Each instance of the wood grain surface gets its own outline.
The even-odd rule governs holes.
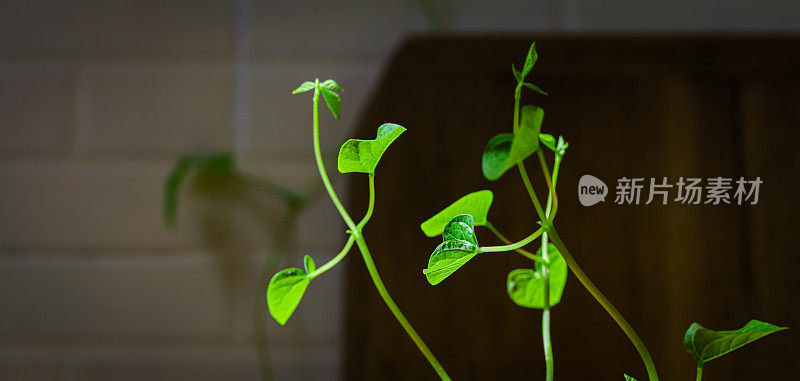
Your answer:
[[[550,93],[549,98],[524,90],[522,104],[536,104],[546,109],[543,131],[563,135],[570,143],[557,184],[561,202],[556,226],[578,262],[640,334],[652,353],[663,380],[689,380],[694,378],[694,362],[682,347],[683,333],[693,320],[713,329],[737,329],[752,318],[800,329],[798,220],[800,86],[800,39],[781,36],[606,36],[534,35],[526,36],[421,36],[407,40],[388,65],[354,137],[372,138],[379,123],[396,122],[409,129],[384,154],[376,174],[377,199],[374,217],[364,231],[376,264],[392,296],[455,380],[544,379],[540,311],[518,307],[506,296],[505,285],[508,272],[532,264],[515,254],[481,254],[438,286],[429,286],[421,272],[440,239],[424,237],[418,224],[467,192],[492,188],[496,197],[488,219],[514,241],[535,230],[535,214],[516,171],[510,171],[495,183],[484,180],[480,169],[482,148],[494,134],[511,131],[514,83],[509,64],[520,67],[530,41],[536,40],[540,58],[529,79]],[[347,260],[345,380],[417,380],[436,379],[429,366],[380,299],[355,249]],[[561,303],[552,310],[556,380],[622,380],[623,372],[646,379],[640,359],[620,329],[571,274]],[[622,177],[664,178],[673,183],[680,177],[760,177],[763,181],[757,206],[661,205],[614,205],[615,180]],[[706,365],[705,380],[791,379],[800,372],[800,350],[793,330],[776,335]],[[605,203],[583,208],[577,201],[577,181],[583,173],[598,176],[611,188]],[[366,209],[367,177],[348,174],[351,180],[349,208],[356,219]],[[545,186],[535,161],[529,160],[537,191],[543,199]],[[497,244],[488,231],[478,229],[479,242]]]

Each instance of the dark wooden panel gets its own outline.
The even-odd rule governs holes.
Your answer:
[[[530,40],[536,39],[540,58],[532,80],[551,93],[549,98],[526,93],[522,102],[546,108],[544,130],[564,135],[571,142],[558,185],[562,201],[557,224],[562,237],[589,275],[629,320],[649,346],[664,380],[692,379],[694,363],[682,347],[682,334],[693,320],[721,329],[738,328],[751,317],[793,326],[800,319],[798,254],[792,242],[798,232],[796,191],[798,183],[797,120],[800,103],[800,40],[784,37],[617,37],[523,36],[485,38],[423,37],[410,40],[400,49],[385,74],[357,132],[358,137],[370,137],[381,122],[393,121],[409,128],[382,159],[376,178],[378,196],[375,215],[364,233],[385,282],[397,302],[455,379],[541,378],[543,374],[539,311],[518,308],[505,296],[506,273],[530,264],[514,254],[480,255],[439,286],[429,286],[421,272],[438,240],[425,238],[417,224],[467,192],[490,188],[496,193],[490,219],[509,236],[519,239],[534,229],[536,219],[517,174],[511,171],[497,182],[487,182],[480,173],[480,153],[491,135],[511,130],[514,85],[509,63],[521,61]],[[435,379],[433,372],[380,300],[359,258],[348,261],[346,379]],[[569,279],[563,301],[552,311],[557,380],[620,379],[623,371],[645,378],[638,356],[624,335],[573,277]],[[589,173],[605,180],[613,188],[618,177],[736,177],[763,177],[761,200],[757,206],[690,206],[678,205],[616,206],[609,202],[588,208],[579,205],[575,196],[579,176]],[[783,379],[800,371],[800,354],[789,332],[707,366],[708,380]],[[351,188],[351,210],[361,210],[367,201],[366,181],[358,178]],[[479,230],[479,240],[491,242],[491,235]],[[541,180],[535,188],[546,189]]]

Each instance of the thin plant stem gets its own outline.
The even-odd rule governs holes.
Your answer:
[[[267,179],[256,176],[238,169],[235,174],[242,180],[245,185],[255,190],[271,196],[276,197],[287,202],[296,202],[303,198],[299,193],[275,183]]]
[[[326,263],[307,275],[311,279],[313,279],[325,272],[340,262],[349,252],[353,245],[355,241],[355,236],[351,234],[342,250],[333,258]]]
[[[554,219],[558,209],[558,198],[555,189],[555,185],[557,174],[557,172],[555,160],[560,161],[561,157],[558,153],[556,153],[554,163],[554,173],[551,181],[551,175],[548,169],[542,150],[540,148],[537,152],[542,170],[547,183],[549,192],[548,195],[546,216],[551,223]]]
[[[528,251],[520,248],[521,249],[515,249],[514,251],[523,256],[531,260],[538,262],[545,262],[543,258]],[[504,243],[507,244],[511,244],[511,241],[496,229],[491,223],[487,221],[485,226],[492,231],[494,235]]]
[[[543,346],[546,368],[546,381],[552,381],[554,377],[554,358],[551,339],[551,332],[550,325],[551,319],[550,296],[549,258],[548,247],[548,235],[546,231],[542,235],[542,258],[546,261],[541,270],[543,285],[543,299],[542,332]],[[560,155],[556,153],[553,172],[551,182],[549,172],[544,161],[543,155],[540,149],[539,156],[545,176],[548,180],[549,192],[546,207],[546,218],[551,219],[551,211],[554,216],[557,204],[555,190],[555,186],[557,179],[561,159]]]
[[[517,132],[519,125],[519,106],[521,94],[521,90],[523,85],[523,81],[519,81],[515,90],[514,101],[515,99],[514,108],[514,114],[513,127],[512,132],[515,133]]]
[[[480,248],[480,252],[502,252],[515,250],[519,248],[523,247],[530,243],[539,237],[545,230],[543,227],[537,230],[527,237],[520,241],[515,243],[501,246],[489,246]]]
[[[370,276],[378,292],[387,306],[398,321],[429,362],[441,379],[446,381],[450,381],[451,379],[442,366],[397,306],[389,294],[379,275],[371,256],[363,236],[357,236],[356,241],[361,253]]]
[[[378,273],[361,230],[365,222],[371,217],[374,206],[375,198],[374,174],[370,174],[370,193],[369,208],[362,222],[357,227],[341,203],[332,186],[327,176],[322,159],[319,138],[319,118],[318,114],[319,92],[319,83],[318,78],[315,82],[315,91],[313,99],[313,134],[315,159],[324,185],[332,201],[348,227],[361,253],[370,276],[384,302],[442,380],[450,381],[451,379],[436,358],[399,309],[389,294]]]
[[[318,110],[319,96],[319,79],[315,80],[315,87],[313,99],[313,141],[315,158],[321,179],[326,190],[335,207],[339,212],[342,218],[348,227],[354,234],[358,234],[356,226],[344,207],[333,188],[327,175],[321,155],[319,136],[319,114]]]
[[[635,347],[645,365],[650,381],[657,381],[658,377],[656,369],[651,357],[646,347],[632,327],[613,305],[591,281],[575,260],[566,247],[555,229],[551,226],[548,230],[549,236],[553,243],[559,251],[561,255],[565,260],[569,268],[582,284],[610,315],[624,332]]]
[[[375,197],[374,198],[375,190],[375,182],[374,180],[375,174],[370,172],[369,177],[369,192],[371,196],[369,200],[368,209],[361,221],[357,226],[360,229],[364,227],[371,217],[373,213],[374,209]]]
[[[370,253],[363,235],[360,230],[363,225],[359,224],[359,230],[356,236],[356,241],[363,258],[369,274],[378,292],[385,303],[392,313],[426,358],[442,380],[451,380],[447,373],[404,315],[393,300],[380,277]],[[374,174],[370,174],[370,185],[369,206],[367,214],[365,216],[364,221],[368,220],[372,213],[375,199]]]
[[[547,219],[542,208],[538,198],[534,190],[524,165],[521,161],[517,165],[517,166],[523,182],[533,204],[538,216],[542,222],[547,221]]]
[[[309,274],[308,277],[312,279],[320,275],[337,264],[347,255],[355,241],[355,235],[351,233],[343,249],[333,258],[325,264]],[[370,197],[370,200],[368,210],[357,226],[360,230],[363,228],[372,216],[374,208],[374,197]],[[369,183],[370,189],[370,194],[374,194],[374,174],[371,174]]]
[[[702,364],[698,363],[696,375],[696,381],[700,381],[702,380],[703,366]]]

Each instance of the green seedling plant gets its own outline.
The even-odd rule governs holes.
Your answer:
[[[546,380],[551,381],[554,376],[554,358],[550,333],[551,309],[561,301],[569,270],[606,310],[630,339],[641,357],[651,381],[659,380],[655,366],[647,349],[633,328],[585,274],[561,239],[554,225],[558,207],[558,200],[555,188],[561,163],[569,145],[563,137],[540,133],[545,110],[533,105],[520,106],[521,90],[526,88],[542,95],[548,95],[542,89],[526,80],[538,59],[535,44],[531,44],[521,71],[512,64],[512,73],[517,82],[514,94],[514,110],[512,132],[499,134],[489,140],[482,154],[482,170],[484,177],[491,181],[496,180],[513,168],[517,169],[539,219],[538,228],[522,240],[513,243],[490,223],[487,216],[492,200],[492,191],[482,190],[465,196],[420,225],[424,233],[430,237],[442,234],[443,242],[434,251],[423,273],[432,285],[438,284],[474,257],[487,253],[515,252],[533,261],[533,268],[516,269],[509,273],[506,283],[507,294],[517,306],[542,310],[542,330]],[[543,207],[533,187],[523,160],[536,155],[547,185],[548,196]],[[480,246],[474,232],[474,226],[485,226],[506,245],[500,246]],[[523,248],[538,239],[542,241],[535,255]],[[552,172],[544,155],[544,147],[554,154]]]
[[[329,180],[321,155],[319,136],[319,98],[322,97],[334,118],[340,119],[341,99],[339,92],[344,90],[333,80],[329,79],[321,82],[317,80],[302,83],[292,94],[298,94],[313,91],[313,147],[320,178],[331,200],[347,227],[348,238],[343,249],[333,258],[318,268],[311,256],[305,255],[303,268],[289,268],[276,273],[269,282],[267,289],[267,303],[270,314],[281,325],[285,324],[299,304],[305,291],[313,279],[321,275],[339,263],[348,253],[354,244],[358,247],[369,274],[379,294],[394,316],[431,365],[442,380],[451,380],[444,369],[393,301],[381,279],[372,258],[362,230],[373,214],[375,199],[375,171],[380,159],[387,149],[406,129],[398,124],[386,123],[378,127],[376,138],[371,140],[350,139],[341,146],[337,160],[339,173],[363,173],[368,175],[369,183],[369,201],[366,213],[359,223],[355,223],[341,202]]]
[[[499,134],[489,140],[482,154],[482,170],[484,177],[491,181],[499,179],[502,175],[516,167],[539,220],[538,227],[530,235],[514,244],[489,221],[488,215],[493,199],[491,190],[481,190],[464,196],[421,224],[421,230],[429,237],[442,236],[442,243],[435,248],[423,273],[432,286],[440,283],[476,256],[489,253],[515,252],[532,261],[533,267],[512,270],[507,277],[506,290],[512,302],[522,307],[542,310],[542,339],[547,381],[552,381],[554,376],[554,359],[550,333],[551,309],[559,303],[570,271],[622,329],[640,355],[650,381],[658,381],[657,370],[648,350],[633,328],[612,304],[592,282],[578,264],[559,235],[554,224],[558,208],[558,199],[555,189],[561,163],[569,145],[564,138],[540,132],[545,110],[533,105],[520,106],[521,90],[526,88],[542,95],[549,94],[526,80],[538,58],[534,43],[530,47],[521,72],[512,63],[512,73],[517,82],[514,94],[514,110],[512,132]],[[753,321],[740,331],[718,332],[707,330],[695,323],[686,334],[685,346],[698,360],[698,381],[703,363],[758,338],[784,328],[757,321]],[[532,185],[523,160],[535,155],[547,185],[547,200],[543,207]],[[506,245],[500,246],[480,246],[474,227],[485,227]],[[535,242],[541,240],[535,255],[523,248]],[[552,171],[548,165],[544,154],[545,148],[553,154]],[[625,380],[635,381],[634,377],[624,374]]]

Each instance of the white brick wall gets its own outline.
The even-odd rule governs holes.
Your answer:
[[[317,173],[311,157],[310,101],[307,95],[293,96],[288,93],[304,79],[333,77],[344,87],[342,121],[334,121],[323,107],[321,115],[324,151],[336,152],[340,140],[350,136],[383,64],[404,35],[427,30],[426,17],[415,1],[208,1],[11,0],[0,5],[0,306],[0,380],[171,380],[189,378],[199,380],[256,379],[258,373],[252,341],[251,307],[265,253],[281,209],[273,200],[238,196],[211,203],[183,190],[177,230],[169,231],[162,224],[163,181],[177,154],[234,148],[246,169],[298,189]],[[627,1],[597,2],[580,0],[498,1],[436,1],[442,29],[449,32],[599,30],[774,30],[799,32],[800,10],[793,1]],[[283,327],[267,319],[277,379],[337,379],[341,368],[343,272],[342,266],[313,281],[295,316]],[[297,243],[280,265],[300,266],[302,255],[310,252],[319,264],[336,254],[342,244],[344,226],[322,192],[298,219]],[[346,195],[346,176],[337,176],[333,161],[328,168],[341,195]],[[208,215],[217,226],[208,231]],[[250,58],[237,64],[234,57]]]

